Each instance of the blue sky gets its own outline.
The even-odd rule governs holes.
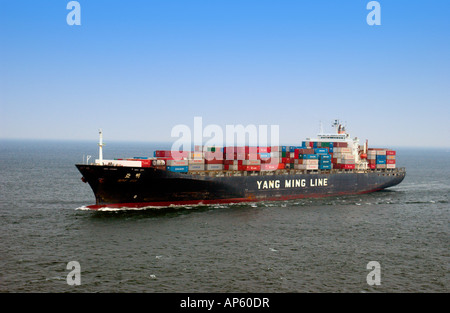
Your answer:
[[[295,144],[318,133],[320,121],[328,131],[334,118],[345,121],[351,134],[378,146],[401,146],[450,147],[450,1],[427,1],[381,0],[381,26],[369,26],[366,21],[368,1],[232,0],[223,1],[201,0],[117,1],[79,0],[81,8],[81,25],[69,26],[66,21],[68,0],[45,1],[0,0],[0,138],[79,139],[97,139],[97,128],[103,128],[105,140],[174,141],[170,130],[179,123],[193,127],[194,116],[202,116],[204,125],[215,124],[224,127],[228,124],[280,125],[280,143]]]

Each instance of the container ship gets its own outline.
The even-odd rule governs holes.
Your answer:
[[[160,207],[266,201],[282,201],[291,199],[325,197],[369,193],[397,185],[403,180],[406,174],[405,168],[396,168],[396,151],[384,148],[369,148],[367,139],[362,146],[356,137],[352,139],[337,119],[333,125],[337,130],[333,133],[319,133],[316,139],[307,138],[298,146],[234,146],[230,147],[196,146],[190,151],[155,150],[153,156],[118,159],[103,159],[103,149],[102,133],[100,129],[99,156],[94,163],[75,164],[82,175],[82,181],[89,184],[95,196],[96,205],[88,205],[88,209]]]

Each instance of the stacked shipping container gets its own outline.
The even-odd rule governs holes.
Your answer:
[[[326,142],[304,141],[301,146],[283,146],[261,147],[238,146],[230,147],[210,147],[196,146],[193,152],[180,151],[155,150],[153,159],[138,157],[124,161],[141,162],[142,167],[154,167],[175,172],[182,172],[211,170],[218,171],[224,170],[229,171],[272,171],[282,169],[315,170],[348,169],[355,169],[355,158],[346,142]],[[396,164],[396,152],[392,150],[370,148],[366,154],[370,169],[395,168]]]
[[[392,150],[384,149],[380,149],[370,148],[372,149],[368,149],[367,158],[369,163],[369,167],[372,169],[380,169],[387,168],[392,169],[396,167],[396,151]]]

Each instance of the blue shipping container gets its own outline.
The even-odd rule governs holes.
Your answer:
[[[386,160],[386,155],[377,155],[376,158],[376,160]]]
[[[189,168],[189,166],[168,166],[165,168],[169,171],[176,172],[188,172]]]
[[[319,164],[325,164],[323,165],[327,164],[331,164],[331,160],[324,160],[322,158],[319,162]]]
[[[376,162],[376,164],[386,164],[386,160],[379,159],[381,160],[377,159]]]
[[[315,154],[299,154],[299,159],[318,159],[319,156]]]
[[[261,159],[269,159],[271,157],[271,153],[259,153]]]
[[[330,164],[324,164],[322,165],[323,164],[319,165],[319,169],[331,169],[332,165]]]
[[[323,160],[331,160],[331,155],[329,154],[322,154],[321,156],[320,154],[320,159]]]
[[[314,153],[319,154],[328,154],[328,149],[324,148],[317,148],[313,150],[316,152]]]

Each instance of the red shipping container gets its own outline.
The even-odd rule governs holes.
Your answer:
[[[246,153],[245,155],[245,159],[248,160],[260,160],[260,155],[255,153]]]
[[[369,164],[369,168],[372,169],[376,169],[376,164]]]
[[[171,157],[157,157],[157,160],[175,160],[175,158]]]
[[[386,162],[386,164],[396,164],[396,160],[394,159],[387,159]]]
[[[186,158],[189,156],[190,152],[188,151],[179,151],[161,150],[156,150],[155,153],[155,157],[171,157],[175,159],[179,159]]]
[[[387,150],[386,153],[386,155],[396,155],[396,151],[391,150]]]
[[[345,169],[355,169],[355,164],[342,164],[342,167],[340,168]]]
[[[166,157],[166,151],[162,150],[156,150],[155,153],[155,157]],[[168,156],[170,156],[169,154]]]
[[[245,153],[235,153],[234,155],[234,159],[237,160],[244,160],[245,158]]]
[[[268,159],[261,159],[261,164],[268,164],[272,163],[272,159],[270,158]]]
[[[260,160],[238,160],[238,165],[259,165],[261,164]]]
[[[239,164],[238,162],[240,161],[236,160],[224,160],[224,164],[227,165],[237,165]]]
[[[181,157],[186,158],[190,156],[190,151],[171,151],[171,156],[174,157],[180,156]]]
[[[278,168],[278,164],[262,164],[261,167],[261,171],[266,171],[277,170]]]
[[[205,153],[205,160],[209,160],[210,161],[215,159],[216,160],[223,160],[223,156],[224,156],[222,152],[217,151],[217,152],[208,151],[206,152]],[[219,164],[217,163],[209,163],[212,164]]]
[[[255,154],[259,151],[257,151],[257,147],[255,147],[245,146],[245,153],[248,154]]]
[[[260,165],[239,165],[238,168],[239,171],[260,171],[261,167]]]
[[[212,160],[205,159],[205,164],[224,164],[224,160],[218,159],[210,159]]]
[[[314,149],[300,149],[299,154],[314,154]]]
[[[227,153],[223,156],[225,156],[225,160],[234,160],[235,158],[235,154],[233,153]]]
[[[279,164],[281,163],[281,159],[279,158],[277,158],[273,157],[273,158],[262,160],[261,159],[261,163],[263,163],[268,164],[266,163],[275,164]]]
[[[257,147],[257,152],[260,153],[270,153],[271,151],[271,147]]]
[[[234,153],[243,154],[245,153],[245,147],[239,146],[238,147],[234,147]]]
[[[224,147],[223,150],[224,153],[228,153],[232,154],[236,152],[235,149],[235,147],[231,146],[227,147]]]

